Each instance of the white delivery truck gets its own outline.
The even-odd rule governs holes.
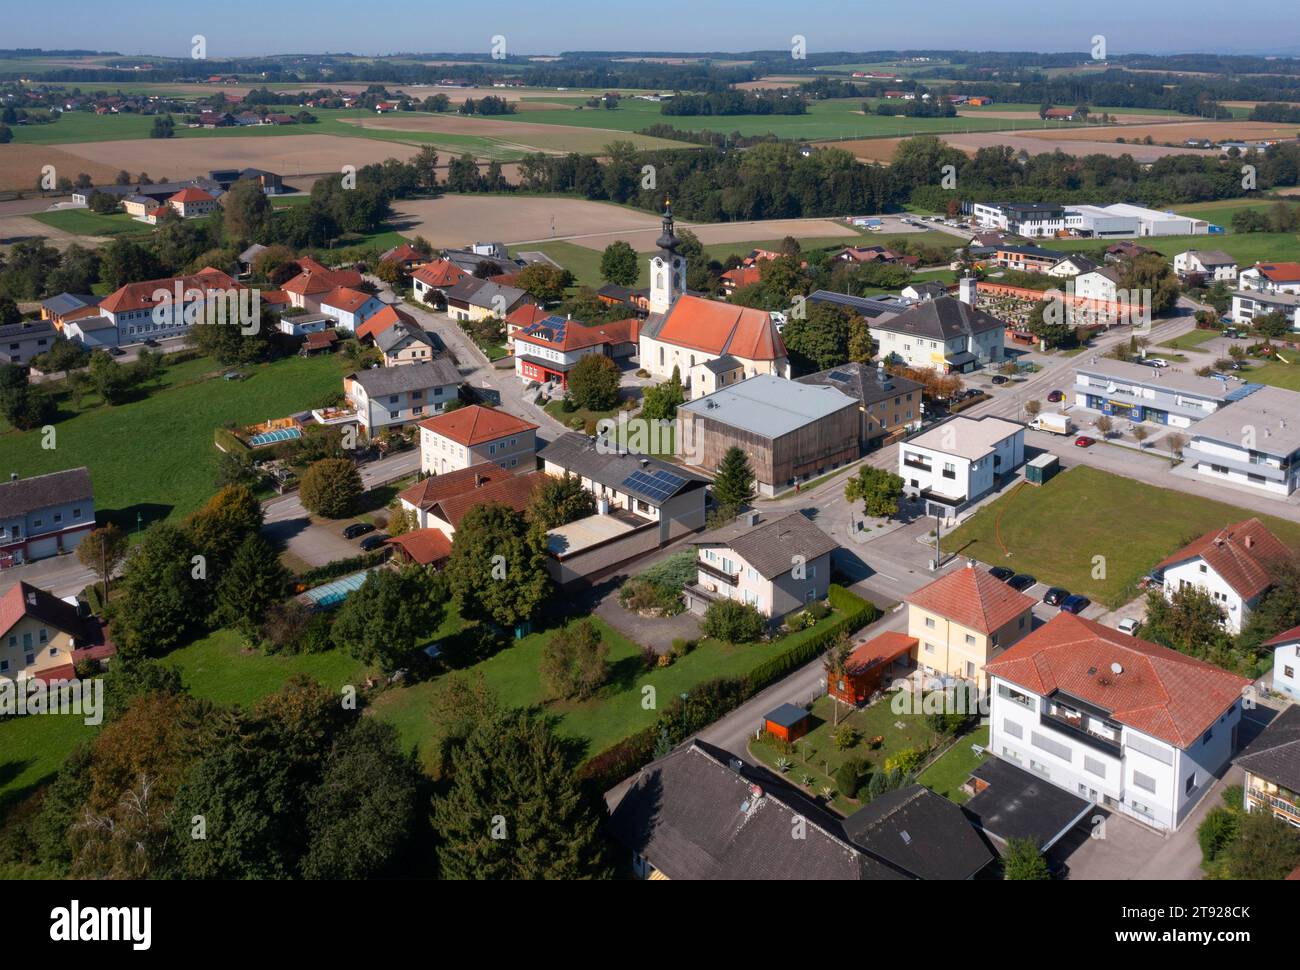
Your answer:
[[[1070,423],[1068,417],[1064,414],[1056,412],[1041,413],[1031,421],[1030,427],[1058,435],[1068,435],[1070,431]]]

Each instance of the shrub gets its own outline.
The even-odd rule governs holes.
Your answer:
[[[695,641],[690,639],[682,638],[675,638],[672,642],[671,650],[674,657],[679,658],[683,657],[690,653],[695,647]]]
[[[847,750],[857,745],[861,739],[861,733],[847,722],[835,730],[832,738],[838,750]],[[846,788],[841,788],[842,791],[856,791],[857,785]]]
[[[326,458],[312,464],[302,476],[299,493],[303,505],[308,511],[329,518],[339,518],[349,513],[363,490],[360,474],[353,463],[345,459],[332,459]]]
[[[864,760],[856,758],[851,758],[842,763],[832,776],[838,791],[852,798],[862,786],[867,773],[867,766]]]
[[[830,609],[823,601],[816,601],[808,605],[804,612],[812,617],[814,623],[826,618],[830,613]]]
[[[910,775],[920,768],[926,756],[926,749],[918,747],[903,750],[891,757],[886,759],[885,764],[886,771],[899,772],[905,775]]]
[[[1239,828],[1239,813],[1228,808],[1217,806],[1209,810],[1196,832],[1203,858],[1203,864],[1213,863],[1225,848],[1235,839]]]
[[[608,679],[608,663],[609,645],[603,642],[599,630],[588,618],[555,632],[544,648],[540,664],[540,677],[555,696],[564,699],[585,699],[593,695]]]
[[[751,642],[759,638],[766,626],[766,620],[754,606],[728,599],[712,603],[705,612],[703,630],[706,635],[733,644]]]

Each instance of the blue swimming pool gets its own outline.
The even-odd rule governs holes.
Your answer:
[[[364,582],[370,571],[363,570],[345,576],[309,590],[302,594],[314,606],[321,609],[329,609],[343,602],[351,593],[356,591]]]
[[[251,447],[258,447],[282,441],[302,438],[302,430],[297,427],[291,427],[259,433],[249,437],[248,442]]]

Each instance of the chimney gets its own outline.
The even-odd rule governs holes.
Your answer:
[[[640,464],[643,469],[649,466],[649,459],[644,457],[640,458]]]
[[[976,302],[977,282],[973,275],[968,274],[962,277],[959,286],[959,297],[960,301],[974,308]]]
[[[751,527],[757,526],[760,520],[760,512],[756,510],[751,510],[743,513],[743,519],[746,524]]]
[[[37,604],[37,599],[35,591],[28,591],[26,598],[27,604],[31,607],[35,607]]]
[[[1254,538],[1252,534],[1247,534],[1244,538],[1243,542],[1246,549],[1252,549],[1254,542]]]
[[[609,514],[610,508],[608,497],[602,496],[597,499],[597,506],[598,514],[603,516]]]
[[[476,472],[475,477],[475,488],[481,487],[486,481],[484,477],[481,473]]]

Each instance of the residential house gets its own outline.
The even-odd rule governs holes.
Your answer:
[[[1300,489],[1300,393],[1279,387],[1265,386],[1198,422],[1193,430],[1190,442],[1182,448],[1184,461],[1205,478],[1232,484],[1284,499]]]
[[[8,482],[0,483],[0,566],[14,566],[74,550],[95,524],[94,496],[88,468],[81,467],[21,479],[14,473]]]
[[[336,329],[354,332],[368,319],[386,306],[378,297],[363,291],[346,287],[338,287],[319,298],[319,311],[334,318]]]
[[[721,274],[721,281],[724,293],[729,298],[739,289],[756,284],[761,281],[761,270],[757,265],[736,267]]]
[[[897,360],[916,367],[934,367],[945,373],[965,373],[984,365],[1000,363],[1004,358],[1005,323],[973,305],[975,299],[972,286],[962,290],[968,300],[945,296],[915,304],[892,317],[885,316],[869,322],[871,335],[878,345],[880,359]]]
[[[408,274],[430,262],[430,256],[418,250],[409,243],[403,243],[397,246],[393,247],[381,254],[379,261],[393,263],[400,267],[402,271]]]
[[[995,859],[994,853],[972,826],[962,807],[920,784],[911,784],[875,797],[844,820],[843,830],[852,844],[917,879],[955,881],[973,879]]]
[[[310,334],[319,333],[333,329],[336,323],[335,318],[324,313],[298,312],[283,312],[278,319],[278,328],[280,332],[289,336],[304,337]]]
[[[1108,358],[1093,357],[1089,362],[1075,366],[1075,406],[1140,423],[1144,421],[1185,429],[1213,414],[1230,401],[1250,392],[1249,386],[1233,389],[1227,382],[1187,373],[1172,367],[1156,368]]]
[[[1288,291],[1282,291],[1251,289],[1240,289],[1232,292],[1232,303],[1229,315],[1232,322],[1249,327],[1255,326],[1258,318],[1278,312],[1287,320],[1291,330],[1300,330],[1300,296]]]
[[[429,514],[440,502],[503,480],[516,473],[501,468],[493,463],[483,463],[439,474],[431,474],[421,479],[398,494],[397,498],[403,510],[413,514],[417,526],[420,530],[433,528]]]
[[[461,321],[477,321],[492,317],[504,319],[522,304],[536,302],[521,288],[466,275],[446,291],[447,312],[454,319]]]
[[[1273,690],[1287,696],[1293,701],[1300,701],[1300,625],[1274,637],[1265,643],[1264,647],[1273,649],[1273,660],[1271,684]]]
[[[1088,257],[1078,254],[1071,254],[1063,257],[1047,269],[1045,271],[1047,275],[1060,278],[1072,278],[1097,270],[1100,265]]]
[[[999,245],[993,255],[992,264],[1015,271],[1046,273],[1067,257],[1065,253],[1029,246],[1017,246]]]
[[[1063,611],[986,666],[991,695],[989,752],[1067,791],[1160,829],[1175,830],[1212,786],[1237,747],[1243,691],[1251,681],[1174,650],[1134,637]]]
[[[1151,575],[1161,580],[1165,595],[1171,599],[1176,591],[1186,586],[1199,587],[1209,594],[1222,611],[1225,629],[1234,635],[1240,632],[1266,592],[1274,585],[1275,570],[1293,554],[1258,518],[1252,518],[1207,532],[1157,564]]]
[[[49,321],[61,331],[66,323],[72,320],[99,315],[98,305],[101,298],[91,294],[73,294],[64,292],[41,302],[41,319]]]
[[[900,443],[898,473],[904,479],[906,492],[921,499],[925,506],[925,514],[949,520],[998,487],[1024,463],[1024,425],[988,415],[977,420],[958,415]]]
[[[49,350],[59,335],[57,327],[49,319],[38,321],[24,321],[0,326],[0,363],[28,365],[32,359]]]
[[[1207,284],[1218,282],[1231,282],[1237,280],[1238,272],[1236,260],[1227,253],[1217,250],[1187,250],[1174,255],[1173,266],[1176,274],[1184,281],[1195,278]]]
[[[1073,280],[1074,294],[1077,298],[1093,301],[1095,303],[1116,304],[1121,303],[1120,294],[1122,277],[1116,269],[1111,267],[1103,267],[1077,275]],[[1127,299],[1121,302],[1128,303]]]
[[[629,357],[636,352],[639,324],[637,318],[628,318],[607,324],[589,326],[557,315],[549,315],[514,332],[515,374],[524,382],[552,383],[559,387],[567,387],[568,374],[585,355],[598,354],[616,359]]]
[[[858,400],[831,386],[798,382],[763,373],[679,406],[675,442],[678,454],[707,469],[716,469],[729,448],[736,446],[746,452],[755,475],[755,487],[760,494],[770,496],[860,458]]]
[[[428,505],[423,514],[424,527],[441,531],[448,540],[453,540],[456,529],[471,510],[484,504],[500,504],[522,514],[529,506],[535,493],[546,481],[546,475],[538,470],[520,474],[507,474],[503,477],[487,476],[478,471],[478,465],[464,471],[474,473],[472,480],[466,479],[454,494],[445,495]]]
[[[442,569],[451,556],[451,541],[442,530],[434,528],[418,528],[388,538],[384,541],[393,548],[395,561],[404,564],[414,564]]]
[[[362,274],[354,269],[329,269],[310,257],[305,257],[295,261],[299,269],[298,275],[287,281],[281,288],[288,295],[291,306],[315,312],[321,312],[321,300],[340,288],[355,289],[364,282]]]
[[[827,597],[834,554],[839,544],[798,511],[766,519],[756,510],[739,515],[735,521],[701,534],[692,543],[697,553],[697,580],[686,585],[683,592],[687,608],[702,615],[714,601],[732,600],[753,606],[772,623],[780,622],[785,616]]]
[[[461,378],[454,364],[445,358],[438,358],[431,361],[404,366],[367,369],[347,375],[344,379],[345,395],[356,412],[356,420],[370,437],[387,428],[404,426],[441,412],[449,402],[457,400]]]
[[[228,273],[206,266],[196,274],[127,284],[105,297],[99,304],[100,313],[111,320],[117,329],[119,342],[126,344],[153,338],[159,339],[184,334],[195,321],[206,319],[209,313],[224,309],[229,315],[232,301],[242,304],[241,292],[248,292],[248,287],[236,282]],[[238,319],[228,315],[225,319]]]
[[[631,310],[639,317],[645,317],[649,311],[649,288],[632,288],[607,284],[597,289],[597,297],[605,305],[625,307]]]
[[[520,330],[546,319],[552,315],[548,310],[535,304],[522,304],[506,317],[506,346],[513,348],[514,335]]]
[[[925,676],[938,678],[943,685],[958,681],[976,685],[981,692],[987,687],[985,665],[1029,634],[1033,628],[1034,599],[1006,585],[972,560],[904,598],[908,608],[908,635],[918,643],[915,655],[916,665]]]
[[[476,405],[469,405],[420,422],[421,471],[437,475],[486,462],[497,464],[501,469],[533,468],[537,425],[500,410]]]
[[[445,304],[447,291],[459,282],[471,274],[445,258],[426,262],[411,274],[413,291],[418,300],[427,303],[434,302]],[[430,299],[431,293],[435,299]]]
[[[181,190],[167,198],[167,204],[183,219],[195,218],[208,215],[221,207],[216,198],[204,190],[195,186],[191,186]]]
[[[948,295],[948,287],[936,281],[909,284],[900,291],[901,297],[914,302],[921,302]]]
[[[30,677],[50,681],[75,679],[75,664],[81,659],[92,656],[99,659],[117,652],[104,639],[98,621],[80,616],[77,607],[25,581],[19,581],[0,596],[0,679],[17,680]]]
[[[1270,812],[1274,817],[1300,829],[1300,706],[1288,705],[1282,712],[1276,715],[1260,733],[1235,759],[1235,764],[1244,772],[1245,778],[1243,799],[1245,812]]]
[[[887,439],[920,429],[922,424],[922,384],[907,378],[889,374],[880,362],[874,367],[868,363],[850,362],[824,371],[798,378],[798,382],[832,387],[858,401],[859,421],[859,445],[864,453],[880,446]]]
[[[1254,266],[1241,270],[1238,279],[1241,289],[1272,294],[1286,293],[1294,295],[1300,294],[1300,262],[1257,262]]]
[[[414,322],[399,321],[381,331],[375,336],[375,344],[381,353],[384,366],[388,367],[416,363],[432,359],[440,354],[440,344],[435,335],[427,332]]]

